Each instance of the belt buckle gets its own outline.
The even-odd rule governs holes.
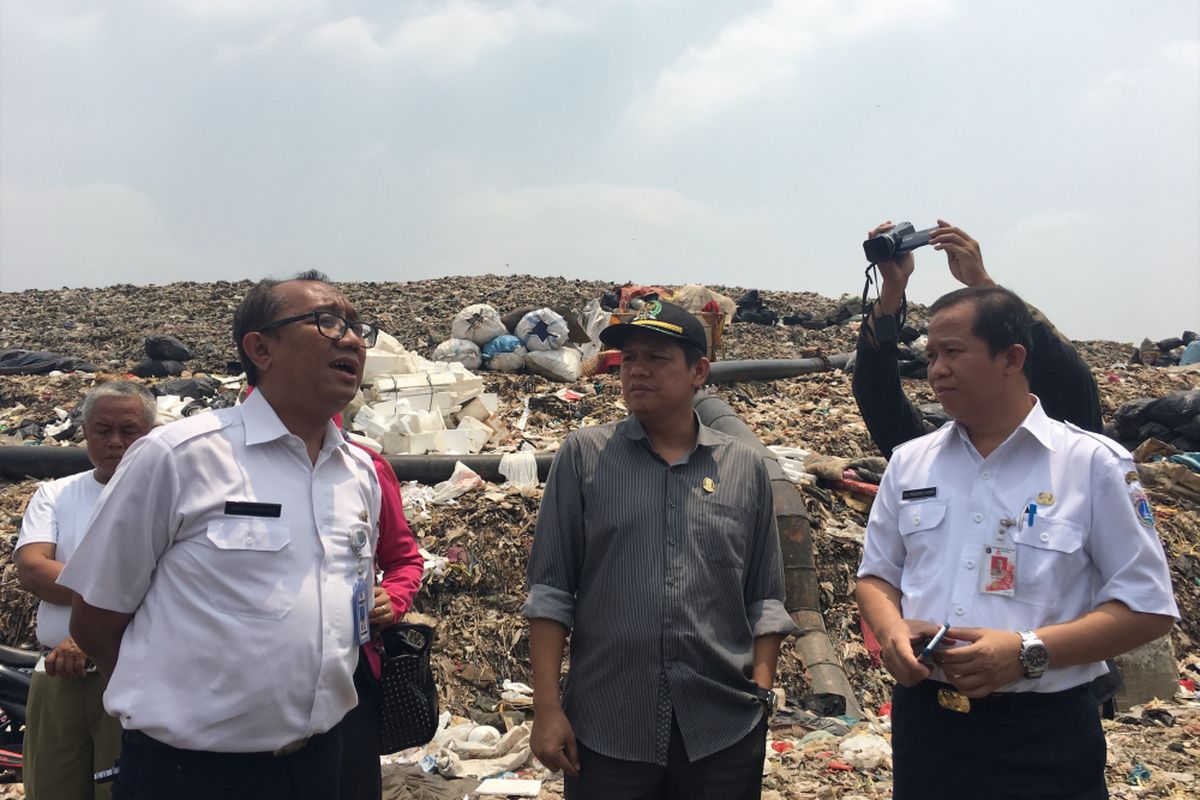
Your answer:
[[[286,744],[272,752],[272,756],[277,758],[290,755],[304,748],[309,742],[311,737],[305,737],[305,738]]]
[[[959,713],[969,713],[971,709],[970,699],[958,691],[943,688],[937,690],[937,700],[940,707]]]

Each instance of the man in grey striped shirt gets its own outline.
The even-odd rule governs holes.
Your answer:
[[[781,640],[796,629],[785,609],[781,561],[768,476],[759,456],[747,446],[700,423],[692,408],[693,393],[707,381],[706,337],[697,318],[675,305],[654,301],[633,322],[609,327],[600,335],[604,344],[622,349],[621,386],[630,417],[618,423],[585,428],[570,435],[558,453],[546,485],[528,569],[530,592],[522,613],[530,619],[535,713],[531,747],[546,767],[564,770],[568,800],[658,797],[725,800],[759,797],[772,685]],[[570,673],[560,702],[559,683],[566,636],[571,635]]]

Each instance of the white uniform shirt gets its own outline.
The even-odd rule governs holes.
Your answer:
[[[105,695],[105,708],[132,728],[179,748],[232,752],[269,751],[332,728],[357,701],[352,676],[359,654],[352,622],[352,591],[361,568],[369,590],[381,491],[368,455],[345,442],[331,423],[314,466],[301,439],[289,433],[261,393],[254,393],[239,407],[201,414],[157,429],[132,445],[99,501],[90,528],[58,580],[96,607],[134,615],[123,637],[117,665]]]
[[[869,519],[860,577],[873,575],[902,590],[901,616],[956,627],[983,627],[1019,631],[1072,620],[1108,601],[1119,600],[1134,611],[1179,617],[1165,557],[1147,505],[1138,513],[1144,498],[1130,454],[1110,439],[1048,418],[1038,403],[1006,441],[985,459],[980,456],[963,428],[954,422],[897,448],[885,473]],[[1019,521],[1005,530],[1017,553],[1014,597],[982,593],[980,571],[987,568],[984,547],[997,542],[996,534],[1005,518]],[[1040,679],[1020,679],[1001,690],[1055,692],[1083,684],[1108,671],[1103,662],[1056,669],[1051,652],[1050,668]],[[1038,507],[1031,526],[1026,510],[1031,502]],[[932,678],[948,682],[939,668]]]
[[[55,544],[54,560],[65,563],[70,559],[87,528],[88,521],[104,486],[95,479],[93,469],[83,473],[39,484],[38,488],[28,504],[14,551],[34,542]],[[37,638],[43,647],[52,649],[69,637],[70,606],[43,601],[39,605],[37,615]]]

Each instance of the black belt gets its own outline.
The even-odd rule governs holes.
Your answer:
[[[185,754],[195,754],[199,756],[214,756],[251,759],[258,758],[278,758],[292,755],[303,751],[305,747],[324,734],[319,734],[292,742],[272,751],[244,752],[227,752],[201,751],[178,748],[156,739],[138,730],[125,730],[125,736],[129,742],[135,745],[170,751]]]
[[[1052,706],[1077,703],[1082,696],[1089,705],[1094,705],[1088,683],[1056,692],[1018,692],[994,693],[982,698],[973,698],[969,700],[969,714],[994,714],[999,715],[1033,709],[1045,709]],[[962,696],[952,685],[927,680],[910,690],[922,694],[927,694],[932,702],[947,707],[943,699],[946,693]]]

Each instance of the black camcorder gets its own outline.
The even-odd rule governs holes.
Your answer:
[[[872,264],[892,260],[901,255],[928,244],[936,227],[927,228],[919,231],[915,230],[911,222],[902,222],[886,232],[863,242],[863,249],[867,259]]]

